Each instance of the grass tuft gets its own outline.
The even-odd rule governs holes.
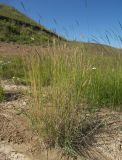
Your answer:
[[[95,111],[104,108],[109,108],[120,111],[121,110],[122,100],[122,58],[117,54],[113,55],[108,55],[90,54],[85,51],[85,52],[79,48],[74,48],[71,50],[67,48],[63,49],[62,48],[58,49],[50,48],[50,50],[41,49],[43,50],[40,54],[38,51],[25,59],[25,64],[27,64],[28,71],[27,76],[30,81],[31,89],[33,100],[30,108],[29,115],[33,127],[41,137],[43,137],[44,141],[48,147],[58,147],[62,148],[66,155],[75,156],[84,154],[84,148],[90,146],[89,142],[92,143],[90,139],[93,135],[95,135],[101,125],[101,122],[92,116],[91,111]]]

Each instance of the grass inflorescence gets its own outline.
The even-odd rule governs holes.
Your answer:
[[[43,137],[46,143],[50,147],[58,146],[62,148],[67,155],[75,156],[78,154],[82,154],[85,146],[89,146],[88,142],[91,142],[89,138],[95,135],[97,129],[101,126],[101,122],[94,117],[94,111],[98,110],[102,108],[108,108],[116,110],[121,111],[122,99],[122,58],[120,53],[110,54],[88,53],[81,48],[77,47],[72,48],[66,47],[61,47],[59,48],[42,49],[41,52],[37,51],[37,50],[26,58],[25,63],[28,69],[27,76],[30,81],[31,89],[33,100],[30,110],[29,115],[31,119],[33,127],[41,137]]]
[[[85,148],[89,147],[94,139],[94,135],[98,132],[99,128],[103,125],[99,118],[94,113],[102,108],[109,108],[113,110],[121,111],[122,101],[122,61],[121,50],[113,49],[109,48],[101,54],[101,50],[94,49],[90,52],[91,49],[85,49],[84,45],[71,44],[63,44],[59,46],[38,49],[33,50],[27,54],[19,56],[0,56],[0,75],[2,79],[11,79],[14,83],[21,84],[25,84],[30,86],[31,90],[32,103],[30,103],[30,108],[28,114],[31,120],[33,128],[44,141],[47,147],[61,147],[64,155],[75,157],[86,154]],[[4,97],[3,89],[1,87],[0,92],[0,100],[2,101]]]

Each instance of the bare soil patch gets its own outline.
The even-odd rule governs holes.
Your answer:
[[[0,42],[0,54],[3,55],[23,55],[27,53],[31,54],[29,53],[34,53],[36,49],[37,50],[39,51],[37,52],[47,51],[49,50],[49,46],[48,48],[45,47],[44,49],[42,46],[36,45],[28,45],[24,44],[26,45],[23,44],[5,43]]]

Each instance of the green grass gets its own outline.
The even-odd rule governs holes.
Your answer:
[[[51,44],[53,38],[49,35],[43,31],[36,31],[32,29],[34,28],[28,27],[27,27],[16,25],[16,23],[11,21],[12,22],[10,22],[6,20],[0,20],[0,41],[5,42],[13,42],[23,44],[34,44],[39,45],[39,44],[43,45],[47,45],[48,43]]]
[[[16,24],[14,21],[0,20],[0,41],[3,42],[12,42],[22,44],[31,44],[35,45],[48,46],[53,44],[54,43],[54,39],[55,39],[55,43],[58,44],[60,43],[59,39],[55,36],[54,36],[49,33],[45,33],[47,32],[40,30],[42,29],[38,30],[34,30],[33,27],[30,26],[30,27],[25,26],[17,25]],[[60,41],[63,42],[63,39]]]
[[[43,49],[41,53],[33,54],[27,57],[26,62],[28,69],[27,77],[29,78],[31,86],[31,95],[33,98],[33,102],[30,107],[29,116],[32,122],[32,125],[34,129],[44,140],[49,147],[58,147],[62,148],[65,154],[74,157],[82,154],[83,148],[88,147],[90,141],[89,139],[91,136],[93,140],[93,138],[97,129],[101,126],[101,122],[96,118],[94,116],[95,111],[97,111],[102,108],[109,108],[113,110],[121,111],[122,101],[122,59],[121,55],[117,53],[113,54],[113,53],[107,55],[95,54],[88,53],[80,48],[75,47],[71,49],[67,48],[61,49],[51,49],[46,52]]]
[[[83,155],[83,150],[91,144],[95,134],[96,134],[102,125],[102,123],[96,115],[96,111],[98,111],[103,108],[108,108],[111,110],[122,111],[122,58],[121,53],[119,54],[118,50],[108,50],[103,54],[99,54],[99,51],[91,53],[83,48],[75,45],[71,49],[71,46],[65,47],[66,45],[55,48],[42,48],[39,53],[36,49],[36,53],[26,54],[23,57],[19,56],[0,56],[0,74],[2,79],[12,79],[15,83],[20,84],[25,84],[30,86],[31,90],[31,95],[32,101],[30,104],[30,108],[27,114],[31,120],[33,128],[44,141],[48,147],[56,147],[60,148],[64,154],[68,156],[75,157]],[[1,92],[3,96],[2,89],[1,91]],[[108,51],[110,52],[108,55]]]
[[[46,46],[48,45],[52,45],[54,41],[54,38],[56,43],[59,43],[61,41],[66,41],[64,38],[58,35],[52,31],[47,29],[30,18],[13,8],[9,6],[3,5],[5,4],[0,4],[0,16],[3,16],[4,18],[5,19],[0,18],[0,41],[5,42],[13,42],[21,44],[33,44]],[[29,25],[26,25],[27,24]],[[59,40],[60,38],[60,41]]]
[[[35,130],[48,147],[56,147],[60,148],[65,155],[73,157],[82,156],[84,149],[91,145],[94,136],[98,131],[103,124],[96,115],[96,111],[98,111],[103,108],[108,108],[111,110],[122,111],[122,58],[121,53],[119,54],[118,50],[109,49],[103,54],[99,54],[99,51],[97,49],[97,53],[91,53],[83,48],[85,46],[79,47],[74,45],[73,47],[64,45],[64,46],[55,47],[49,48],[43,48],[39,51],[29,54],[25,54],[25,56],[0,56],[0,74],[2,79],[12,79],[15,83],[20,84],[24,84],[29,85],[31,90],[30,94],[32,101],[30,104],[30,108],[27,114],[31,120],[33,129]],[[1,98],[3,93],[1,88]],[[108,55],[108,51],[110,52]]]
[[[22,63],[22,58],[19,56],[12,56],[6,55],[8,56],[0,56],[0,75],[1,79],[5,80],[9,80],[8,79],[13,81],[14,82],[18,84],[20,83],[21,84],[25,84],[26,80],[25,79],[25,67],[23,61]]]
[[[23,14],[15,9],[15,8],[2,4],[0,4],[0,15],[2,16],[9,17],[7,18],[18,20],[23,22],[32,24],[33,25],[37,25],[37,23],[35,21],[28,17]]]
[[[115,108],[122,104],[122,96],[121,98],[122,92],[122,57],[117,54],[110,56],[112,55],[104,55],[106,56],[98,55],[94,55],[85,53],[81,53],[79,49],[75,54],[74,52],[76,51],[71,51],[71,53],[65,54],[66,51],[63,50],[62,53],[53,54],[51,53],[44,55],[39,54],[41,55],[32,56],[32,59],[31,59],[33,67],[36,65],[39,68],[33,68],[33,73],[35,77],[35,81],[39,81],[41,86],[49,86],[53,88],[57,87],[61,89],[66,89],[66,93],[67,92],[73,96],[74,102],[82,102],[91,105],[99,107],[107,106],[110,107]],[[33,64],[34,62],[32,61],[36,61],[37,64]]]

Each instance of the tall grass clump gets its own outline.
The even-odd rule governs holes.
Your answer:
[[[37,50],[26,58],[26,62],[28,69],[27,75],[30,81],[31,87],[31,93],[33,100],[29,113],[32,123],[33,127],[41,137],[43,137],[47,145],[52,147],[57,146],[62,148],[67,155],[76,156],[79,154],[83,154],[83,149],[89,146],[90,139],[95,133],[100,126],[101,122],[94,117],[94,114],[88,112],[90,108],[90,110],[100,109],[103,107],[108,107],[114,109],[120,110],[122,103],[122,60],[121,56],[117,54],[113,55],[112,54],[108,55],[107,54],[103,55],[95,54],[88,53],[78,47],[71,48],[54,48],[42,49],[40,54]]]

